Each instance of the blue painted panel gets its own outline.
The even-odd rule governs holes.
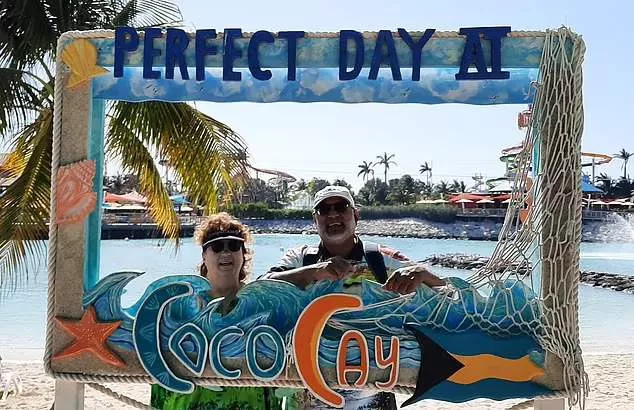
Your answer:
[[[191,323],[201,330],[207,342],[231,328],[241,334],[235,340],[218,345],[211,343],[209,353],[212,359],[225,358],[246,359],[249,334],[263,325],[272,327],[284,337],[291,331],[304,308],[318,297],[333,293],[352,293],[360,295],[366,310],[336,313],[337,328],[327,326],[322,335],[319,348],[319,368],[334,369],[341,334],[350,329],[358,329],[366,336],[370,353],[370,365],[376,368],[374,336],[389,340],[393,335],[400,339],[400,367],[414,369],[425,367],[424,349],[403,325],[410,324],[451,354],[472,356],[485,353],[513,360],[528,356],[538,366],[543,366],[544,351],[530,334],[529,323],[534,323],[540,315],[540,302],[532,291],[520,281],[508,280],[485,295],[463,280],[456,278],[447,278],[457,291],[451,299],[425,287],[420,287],[413,298],[399,301],[398,305],[386,302],[396,297],[373,282],[363,282],[360,289],[350,289],[342,282],[319,282],[305,291],[283,281],[262,280],[247,284],[237,294],[238,301],[234,309],[224,316],[216,310],[218,303],[198,304],[196,298],[209,294],[210,284],[199,276],[164,277],[151,284],[141,298],[131,308],[123,309],[120,304],[120,296],[126,284],[139,275],[127,273],[115,273],[104,278],[84,300],[84,305],[93,304],[101,320],[122,320],[122,325],[108,341],[125,350],[136,351],[141,359],[160,367],[145,366],[165,386],[172,389],[190,388],[176,381],[161,356],[171,335],[186,323]],[[533,397],[544,393],[546,388],[531,382],[510,382],[500,379],[490,379],[467,385],[460,385],[446,381],[429,390],[423,397],[459,402],[478,397],[486,397],[500,400],[513,397]],[[273,361],[278,357],[280,347],[268,338],[261,338],[258,354]],[[183,344],[184,353],[195,353],[195,349]],[[351,347],[348,354],[352,357],[359,351]],[[516,311],[515,316],[508,316],[509,308]]]
[[[219,102],[274,102],[283,101],[294,102],[389,103],[393,104],[410,103],[436,104],[447,103],[460,103],[484,105],[495,104],[530,104],[534,97],[534,89],[530,83],[537,80],[538,69],[512,69],[509,80],[473,81],[456,81],[455,76],[459,69],[422,69],[421,81],[411,81],[411,69],[402,69],[403,81],[393,81],[391,69],[381,68],[377,80],[368,80],[368,69],[363,70],[357,79],[348,81],[338,81],[338,69],[298,69],[297,81],[287,81],[286,69],[274,69],[271,80],[260,81],[253,78],[247,70],[242,69],[242,82],[222,81],[222,69],[207,69],[205,82],[194,81],[195,75],[194,69],[190,67],[190,80],[181,80],[177,72],[174,80],[147,80],[142,78],[142,69],[128,67],[121,78],[115,78],[112,73],[93,79],[93,98],[134,101],[156,100],[171,101],[192,101],[197,100]]]
[[[85,226],[86,232],[84,260],[84,279],[83,284],[85,292],[89,290],[96,284],[99,278],[101,229],[103,192],[104,143],[105,109],[105,101],[93,98],[90,121],[90,131],[88,141],[88,159],[96,161],[96,168],[95,177],[93,183],[93,188],[97,195],[97,200],[95,209],[88,217]]]
[[[297,67],[330,68],[339,67],[339,32],[329,37],[312,37],[297,39]],[[539,68],[544,41],[544,34],[539,33],[533,36],[503,38],[501,45],[501,59],[503,68]],[[462,37],[444,38],[432,37],[422,50],[422,67],[459,67],[466,39]],[[287,66],[288,47],[285,40],[276,39],[274,44],[260,44],[260,63],[263,68],[281,68]],[[98,49],[98,66],[114,66],[114,39],[90,39]],[[412,67],[411,51],[407,45],[397,34],[393,34],[398,60],[401,67]],[[207,67],[223,67],[223,40],[220,35],[207,44],[217,47],[217,55],[207,56],[205,60]],[[248,38],[235,40],[235,49],[242,51],[242,57],[234,60],[234,67],[248,67]],[[126,66],[143,66],[143,39],[141,39],[137,50],[131,53],[126,53],[124,60]],[[375,48],[376,38],[364,38],[364,67],[370,67]],[[195,67],[195,42],[194,35],[190,33],[190,44],[184,53],[188,67]],[[162,54],[154,59],[154,67],[165,66],[165,38],[154,40],[154,48],[162,50]],[[490,67],[490,46],[488,41],[482,41],[486,64]],[[422,33],[409,32],[412,36],[418,38]],[[349,50],[351,53],[354,48],[351,42]],[[223,31],[218,29],[219,35]]]

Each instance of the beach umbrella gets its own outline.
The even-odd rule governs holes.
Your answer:
[[[173,205],[183,205],[191,203],[186,199],[186,196],[182,194],[177,194],[179,195],[173,195],[168,198],[175,204]]]
[[[118,195],[114,194],[106,193],[105,200],[107,202],[113,202],[133,204],[143,204],[147,202],[146,198],[135,191],[122,195]]]
[[[465,208],[465,203],[472,203],[475,201],[465,198],[463,198],[456,201],[454,202],[456,203],[460,203],[462,207],[463,212]]]
[[[495,201],[491,199],[487,198],[483,198],[483,199],[476,201],[476,204],[483,204],[483,208],[486,208],[486,204],[491,204],[495,203]]]

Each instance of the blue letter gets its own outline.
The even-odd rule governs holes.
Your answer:
[[[422,63],[422,50],[435,31],[435,29],[427,29],[424,33],[422,37],[416,42],[412,39],[408,32],[405,29],[399,28],[398,31],[401,38],[409,47],[412,53],[412,81],[420,81],[420,70]]]
[[[159,49],[154,49],[153,42],[154,38],[162,38],[162,33],[160,28],[145,28],[144,49],[143,74],[143,78],[150,79],[156,79],[160,78],[160,71],[153,70],[153,60],[155,56],[160,56],[161,53]]]
[[[138,47],[139,39],[136,29],[129,27],[118,27],[115,29],[114,72],[114,77],[123,77],[124,53],[129,52],[135,51]]]
[[[159,335],[160,321],[164,310],[171,300],[194,294],[191,284],[178,282],[169,284],[154,291],[144,300],[139,308],[133,324],[132,335],[138,358],[146,372],[154,378],[158,384],[170,390],[182,393],[191,393],[194,389],[194,385],[191,381],[176,376],[169,367],[161,352]]]
[[[236,38],[241,38],[242,34],[241,29],[225,29],[224,36],[223,73],[223,80],[228,81],[241,81],[241,72],[233,72],[233,63],[235,59],[241,57],[242,53],[240,50],[236,49],[233,40]]]
[[[167,28],[165,65],[166,69],[165,76],[166,79],[174,79],[174,66],[177,61],[181,73],[181,77],[184,81],[189,79],[184,53],[189,43],[189,38],[183,30],[179,29]]]
[[[248,63],[249,69],[254,78],[264,81],[269,80],[272,76],[271,70],[262,70],[259,61],[258,47],[261,42],[273,43],[275,41],[273,36],[270,32],[261,30],[254,33],[251,38],[248,47]]]
[[[364,41],[361,33],[351,30],[340,30],[339,55],[339,80],[353,80],[358,76],[363,66],[364,58]],[[347,71],[348,43],[349,39],[355,41],[355,61],[353,70],[349,72]]]
[[[287,40],[288,44],[288,54],[287,73],[287,77],[288,81],[296,81],[296,63],[297,41],[298,38],[303,38],[305,34],[304,31],[282,31],[278,33],[279,38],[283,38]]]
[[[467,36],[464,50],[461,62],[459,73],[455,75],[456,80],[474,80],[497,79],[509,79],[510,73],[506,71],[501,71],[501,38],[505,37],[510,31],[510,27],[489,27],[461,28],[459,34]],[[480,34],[484,34],[484,38],[490,40],[491,50],[491,72],[488,72],[485,64],[483,51],[480,39]],[[475,65],[477,72],[468,73],[471,64]]]
[[[204,368],[205,360],[207,356],[207,352],[208,346],[206,338],[203,332],[199,327],[192,323],[186,323],[175,331],[170,337],[168,341],[169,350],[175,355],[184,366],[199,377],[202,375]],[[189,335],[196,346],[197,357],[195,362],[189,357],[182,344]]]
[[[240,369],[230,370],[225,368],[222,364],[220,359],[221,357],[221,345],[222,341],[226,336],[231,334],[241,336],[245,333],[239,328],[235,326],[231,326],[223,329],[214,335],[210,342],[209,353],[211,367],[214,372],[223,378],[232,379],[236,379],[240,377],[241,373]]]
[[[207,45],[207,39],[211,40],[216,38],[216,31],[212,28],[207,30],[197,30],[196,33],[195,53],[196,59],[196,81],[204,81],[205,77],[205,55],[215,55],[217,52],[217,47],[214,45]]]
[[[286,359],[284,344],[282,337],[275,328],[267,325],[258,325],[248,334],[246,345],[246,353],[247,365],[251,373],[256,379],[266,381],[275,379],[281,374],[284,368]],[[273,359],[273,364],[267,369],[261,368],[257,361],[257,352],[256,343],[257,339],[265,336],[269,337],[273,343],[275,348],[275,356]]]
[[[387,30],[379,30],[375,46],[375,48],[368,79],[372,80],[376,80],[377,78],[379,68],[385,57],[386,57],[391,68],[393,80],[400,81],[402,77],[400,72],[400,68],[392,36],[391,31]],[[383,45],[385,45],[387,53],[385,56],[383,53]]]

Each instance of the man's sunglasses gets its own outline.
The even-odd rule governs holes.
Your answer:
[[[315,213],[319,215],[327,215],[330,211],[334,209],[338,213],[344,213],[351,205],[346,201],[342,201],[332,204],[328,204],[322,203],[318,205],[315,209]]]
[[[219,253],[227,249],[232,252],[236,252],[243,248],[243,242],[236,239],[224,239],[220,240],[216,240],[212,242],[205,246],[205,250],[210,247],[214,253]]]

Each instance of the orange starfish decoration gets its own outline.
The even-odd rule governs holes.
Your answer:
[[[102,323],[98,322],[95,311],[92,304],[84,313],[80,320],[68,320],[55,317],[54,319],[58,325],[74,337],[74,341],[62,351],[54,355],[51,359],[61,359],[75,356],[84,351],[88,351],[94,354],[104,362],[117,367],[125,367],[125,363],[108,348],[105,343],[107,338],[119,327],[121,321]]]

